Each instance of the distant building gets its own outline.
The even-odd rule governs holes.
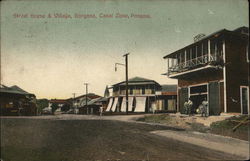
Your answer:
[[[159,112],[167,112],[170,108],[170,111],[176,111],[176,103],[173,103],[171,104],[169,100],[171,100],[175,99],[175,101],[173,102],[176,102],[176,90],[175,92],[174,90],[171,96],[166,94],[166,95],[162,94],[162,86],[158,83],[156,81],[144,78],[139,77],[135,77],[128,80],[128,111],[131,112],[154,112],[152,111]],[[126,112],[126,82],[124,81],[119,83],[112,85],[113,92],[112,96],[109,97],[109,101],[108,105],[106,109],[106,112],[110,111],[113,112]]]
[[[73,100],[73,108],[76,110],[75,113],[84,114],[91,114],[92,110],[91,112],[91,108],[88,108],[86,105],[86,98],[87,100],[87,104],[88,106],[88,102],[94,99],[102,97],[93,93],[88,93],[86,97],[86,94],[78,96],[79,97],[73,98],[72,102]]]
[[[10,87],[4,86],[5,85],[0,85],[0,101],[1,115],[35,115],[37,114],[36,97],[34,94],[27,92],[19,87],[15,85]]]
[[[176,106],[177,108],[177,85],[161,85],[162,89],[161,91],[161,95],[157,95],[158,100],[162,100],[162,106],[161,110],[165,112],[175,112],[177,111]],[[158,107],[160,108],[159,104]]]
[[[62,111],[61,108],[66,105],[70,105],[70,103],[68,99],[51,99],[50,101],[49,99],[49,104],[48,109],[52,109],[52,105],[55,104],[58,106],[57,112],[58,110],[59,112]]]
[[[190,98],[193,103],[194,111],[204,100],[208,100],[209,112],[210,115],[218,115],[222,112],[229,113],[227,112],[234,113],[249,114],[249,63],[248,40],[249,36],[247,27],[242,27],[232,31],[224,29],[203,37],[195,42],[165,56],[168,66],[167,72],[165,74],[170,78],[178,79],[178,111],[184,112],[184,103]]]

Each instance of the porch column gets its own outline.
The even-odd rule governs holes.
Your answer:
[[[217,60],[217,58],[218,52],[217,54],[218,50],[217,52],[218,48],[218,43],[215,43],[215,50],[214,59]]]
[[[182,61],[181,56],[181,52],[179,55],[180,59],[180,64]]]
[[[226,114],[227,110],[227,96],[226,83],[227,85],[226,76],[226,67],[227,66],[223,65],[223,76],[224,84],[223,82],[224,86],[224,111]],[[226,60],[225,49],[226,51],[225,46],[225,40],[223,40],[223,58],[224,64],[226,64]]]
[[[192,48],[190,48],[190,60],[192,60]]]
[[[203,63],[204,63],[203,58],[203,50],[204,46],[203,45],[203,41],[201,44],[201,52],[202,60],[201,58],[202,62]]]
[[[198,63],[197,57],[198,55],[197,54],[198,46],[195,46],[195,50],[196,58],[196,66]]]
[[[208,61],[210,61],[211,50],[210,49],[210,40],[208,40]]]
[[[186,63],[187,61],[187,55],[186,50],[184,51],[185,57],[185,66],[188,64]]]

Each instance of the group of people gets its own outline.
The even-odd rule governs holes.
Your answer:
[[[206,99],[203,101],[202,102],[196,110],[196,111],[199,115],[200,113],[202,117],[207,117],[209,115],[208,108],[208,102]],[[192,99],[191,101],[190,97],[188,101],[184,103],[184,106],[185,114],[190,115],[194,113],[193,104]]]

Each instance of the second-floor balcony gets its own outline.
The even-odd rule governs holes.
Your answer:
[[[167,71],[166,75],[171,76],[171,75],[180,73],[194,69],[202,67],[208,65],[214,66],[222,64],[223,61],[222,54],[209,54],[211,55],[206,54],[208,55],[203,55],[186,61],[174,64],[171,64],[171,66],[168,66],[168,73]]]

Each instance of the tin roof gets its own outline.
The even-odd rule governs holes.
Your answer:
[[[4,86],[6,85],[1,85],[0,88],[0,92],[3,93],[10,93],[15,94],[26,95],[30,95],[35,96],[35,95],[26,91],[22,89],[16,85],[10,87]]]
[[[159,85],[156,81],[148,79],[141,77],[135,77],[128,79],[128,85],[140,85],[144,84],[142,85],[147,84],[155,84]],[[126,85],[126,81],[122,81],[122,82],[115,84],[112,86],[122,85]]]

